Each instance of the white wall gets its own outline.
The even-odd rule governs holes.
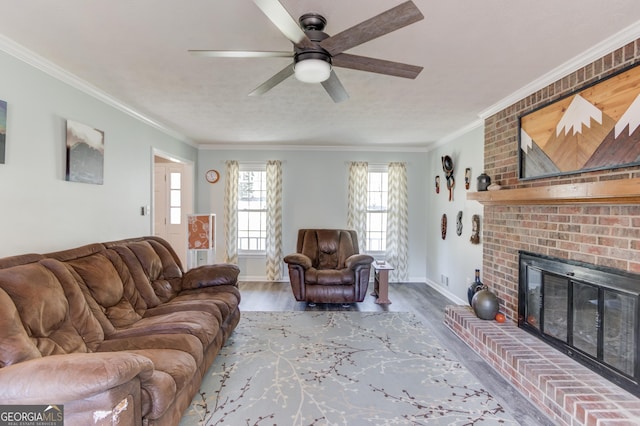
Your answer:
[[[449,287],[441,290],[463,302],[475,269],[481,266],[482,248],[469,243],[472,214],[483,214],[480,203],[466,201],[464,186],[464,167],[472,167],[472,190],[483,165],[483,129],[479,127],[430,152],[402,152],[280,149],[268,150],[199,150],[7,54],[0,52],[0,99],[8,102],[6,165],[0,163],[0,257],[32,252],[44,252],[65,249],[88,243],[151,234],[151,216],[140,216],[140,207],[151,205],[151,173],[153,149],[197,163],[196,176],[196,211],[217,213],[217,260],[222,260],[224,239],[223,214],[225,160],[260,161],[275,159],[283,161],[283,190],[284,254],[294,252],[297,229],[304,227],[346,227],[348,161],[367,161],[372,164],[386,164],[392,161],[404,161],[408,164],[409,204],[409,280],[440,285],[441,274],[449,277]],[[105,131],[105,182],[103,186],[65,182],[65,119],[72,119]],[[443,175],[440,159],[441,155],[451,155],[455,161],[456,188],[454,202],[448,202],[444,178],[441,193],[435,196],[432,183],[436,174]],[[244,279],[264,279],[264,258],[242,258],[240,264]],[[203,173],[210,168],[220,170],[221,178],[217,184],[207,184]],[[444,242],[440,237],[440,218],[443,212],[449,216],[449,234]],[[461,238],[455,234],[455,217],[459,209],[464,213],[464,229]]]
[[[154,148],[194,162],[198,158],[196,149],[65,83],[7,54],[0,52],[0,99],[8,102],[6,164],[0,164],[0,257],[32,252],[44,252],[70,248],[83,244],[151,234],[151,216],[141,216],[139,207],[151,205],[151,153]],[[104,185],[97,185],[65,182],[65,119],[72,119],[99,129],[105,132],[105,152]]]
[[[216,259],[222,262],[224,255],[224,210],[225,160],[252,161],[282,160],[283,166],[283,255],[295,252],[297,230],[301,228],[345,228],[347,223],[347,208],[348,162],[353,161],[366,161],[372,164],[387,164],[393,161],[407,162],[409,199],[409,280],[424,282],[426,249],[424,238],[426,234],[425,221],[426,211],[425,190],[427,179],[425,172],[426,152],[365,152],[320,150],[220,150],[200,149],[196,182],[197,213],[215,213],[217,217]],[[265,257],[240,258],[241,278],[259,280],[265,277]],[[209,169],[217,169],[221,175],[220,181],[212,185],[204,181],[204,172]]]
[[[479,214],[482,222],[483,207],[479,202],[466,200],[466,191],[477,191],[477,176],[484,171],[484,126],[478,126],[470,131],[427,153],[427,163],[429,186],[426,192],[427,212],[427,251],[426,274],[428,282],[459,303],[467,303],[467,289],[474,277],[474,270],[482,268],[482,238],[479,245],[470,244],[472,215]],[[454,164],[455,185],[453,193],[453,201],[448,200],[449,194],[441,161],[444,155],[452,156]],[[443,214],[447,215],[448,226],[446,240],[441,239],[441,219]],[[462,220],[463,226],[461,237],[456,234],[456,218],[459,211],[463,212]],[[465,189],[464,175],[466,167],[471,168],[470,190]],[[440,193],[436,195],[434,181],[436,175],[440,175],[441,181]],[[448,286],[444,285],[441,279],[443,275],[448,277]]]

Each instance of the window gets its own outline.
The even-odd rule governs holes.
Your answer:
[[[181,224],[181,219],[182,215],[181,208],[181,172],[170,172],[170,184],[169,188],[170,194],[170,215],[169,219],[171,225],[177,225]]]
[[[368,177],[367,218],[367,226],[366,230],[367,244],[367,252],[382,252],[386,250],[386,237],[388,209],[388,171],[369,167]]]
[[[264,167],[261,169],[253,168],[254,169],[240,170],[239,174],[238,197],[238,247],[239,251],[265,251],[266,235],[266,171]]]

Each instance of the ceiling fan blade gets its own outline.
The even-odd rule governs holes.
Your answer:
[[[333,56],[337,55],[349,49],[376,38],[421,20],[425,17],[412,1],[408,1],[378,15],[339,33],[320,42],[320,46],[326,50]]]
[[[291,16],[278,0],[252,0],[272,22],[285,36],[287,38],[298,47],[313,47],[313,44],[298,24],[296,20]]]
[[[349,96],[342,84],[335,73],[332,69],[329,79],[321,83],[324,88],[331,97],[335,103],[339,103],[348,100]]]
[[[226,58],[253,58],[276,57],[293,57],[293,52],[275,51],[243,51],[221,50],[188,50],[189,53],[195,56]]]
[[[256,96],[261,95],[265,93],[289,77],[294,74],[294,68],[293,64],[289,64],[289,65],[277,73],[268,80],[250,92],[248,96]]]
[[[332,62],[333,66],[382,74],[412,79],[415,79],[424,67],[384,60],[374,58],[342,53],[332,58]]]

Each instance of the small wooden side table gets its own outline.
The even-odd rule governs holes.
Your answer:
[[[372,263],[374,270],[374,292],[370,295],[377,296],[376,304],[392,304],[388,297],[388,279],[389,271],[394,270],[394,267],[385,262],[386,263],[380,263],[376,261]]]

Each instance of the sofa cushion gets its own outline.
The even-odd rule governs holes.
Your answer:
[[[140,320],[147,304],[140,305],[139,309],[141,313],[137,312],[132,303],[132,299],[138,299],[136,287],[131,283],[125,295],[125,285],[119,272],[106,251],[66,262],[76,271],[76,272],[88,289],[94,300],[99,304],[107,318],[116,328],[130,325]],[[116,263],[121,262],[118,256],[114,256]],[[141,303],[145,302],[140,298]]]
[[[191,334],[197,337],[201,341],[204,348],[207,348],[214,340],[218,332],[220,325],[215,316],[207,312],[197,311],[180,311],[168,314],[146,317],[127,327],[118,329],[111,335],[107,336],[109,338],[119,338],[141,336],[153,334]]]
[[[146,273],[136,255],[127,245],[115,245],[110,248],[118,254],[126,266],[139,293],[144,300],[148,308],[151,308],[157,306],[162,303],[155,290],[152,286]],[[174,292],[169,286],[166,290],[167,294],[167,297]]]
[[[318,257],[318,265],[317,269],[323,270],[326,269],[336,269],[338,266],[338,255],[336,251],[331,249],[329,246],[319,252]]]
[[[299,231],[298,242],[298,253],[305,255],[311,260],[313,267],[320,270],[331,269],[340,269],[344,268],[346,259],[352,255],[358,253],[358,249],[352,237],[350,231],[334,229],[307,229]]]
[[[203,362],[204,358],[204,349],[200,340],[195,336],[188,334],[151,334],[149,335],[109,339],[102,342],[98,349],[99,352],[131,351],[147,349],[170,349],[179,350],[188,353],[194,359],[196,364],[200,366]]]
[[[85,342],[72,323],[69,314],[69,307],[67,299],[61,285],[54,274],[40,263],[33,263],[0,270],[0,287],[11,297],[20,316],[24,328],[42,355],[48,355],[88,351]]]
[[[309,268],[305,274],[305,283],[309,284],[332,285],[349,285],[354,283],[354,275],[352,270],[346,268],[334,270],[330,269],[321,269]]]
[[[204,309],[209,310],[211,305],[216,306],[220,313],[222,319],[221,322],[225,321],[228,316],[238,309],[241,298],[240,292],[236,286],[215,286],[193,290],[187,290],[183,291],[176,297],[165,305],[172,307],[177,305],[192,306],[202,306],[202,308],[196,308],[191,310],[197,310]]]
[[[45,259],[39,262],[55,275],[63,290],[69,306],[69,319],[84,341],[90,351],[95,351],[104,339],[104,331],[100,323],[90,308],[86,296],[69,266],[61,262],[54,259]]]
[[[219,306],[209,299],[204,299],[203,301],[193,300],[177,300],[173,299],[147,311],[145,317],[151,317],[160,315],[160,316],[176,312],[191,311],[199,311],[206,312],[214,316],[219,323],[223,322],[224,318]]]
[[[163,298],[158,294],[163,302],[173,297],[180,289],[180,283],[182,279],[182,271],[180,266],[169,252],[164,246],[153,240],[137,243],[133,243],[128,246],[136,255],[152,286],[159,293],[161,290],[166,292]]]
[[[41,356],[39,351],[30,339],[22,325],[20,317],[14,303],[4,290],[0,289],[0,343],[0,368],[31,359],[37,358]]]
[[[112,249],[118,253],[128,268],[140,293],[145,300],[149,308],[154,307],[173,298],[180,291],[182,272],[179,266],[165,247],[155,241],[151,240],[130,242],[120,245],[115,244],[111,245]],[[165,266],[164,261],[169,262]]]

